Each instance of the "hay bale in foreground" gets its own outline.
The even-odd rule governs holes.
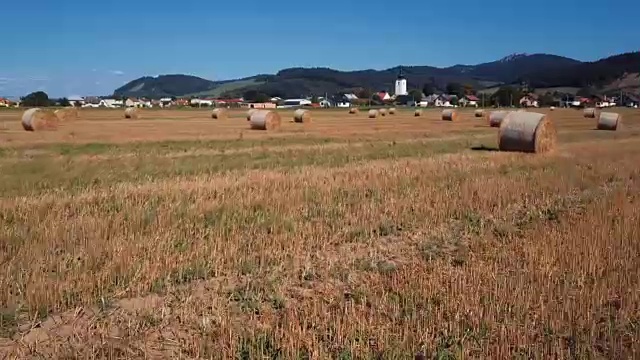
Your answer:
[[[247,112],[246,119],[247,117],[247,121],[250,121],[251,119],[252,114],[258,110],[256,109],[249,109]]]
[[[512,151],[534,153],[543,153],[551,151],[556,147],[557,139],[557,133],[554,125],[548,117],[544,114],[529,112],[513,112],[504,118],[501,124],[499,132],[499,149],[502,151]]]
[[[509,111],[494,111],[490,113],[489,118],[489,123],[490,127],[500,127],[500,126],[503,121],[511,112]]]
[[[622,116],[618,113],[606,112],[601,112],[598,120],[597,127],[598,130],[603,130],[616,131],[621,124],[622,120]]]
[[[387,113],[387,109],[386,109],[382,108],[384,109],[379,109],[379,114],[384,117],[385,116],[386,116],[388,112]]]
[[[222,108],[218,108],[213,110],[211,115],[212,119],[216,119],[220,120],[227,119],[228,115],[227,110]]]
[[[303,109],[299,109],[294,112],[294,122],[299,123],[310,123],[312,120],[311,112],[307,110]]]
[[[377,118],[379,113],[378,110],[372,109],[370,111],[369,109],[368,116],[370,118]]]
[[[274,130],[278,129],[281,125],[281,117],[277,112],[268,110],[256,110],[251,114],[250,121],[250,128],[254,130]]]
[[[477,109],[476,111],[475,109],[474,116],[477,117],[481,118],[485,116],[485,112],[484,109]]]
[[[595,108],[585,108],[583,112],[583,116],[586,118],[596,118],[597,113],[597,109]]]
[[[139,118],[139,116],[137,108],[131,107],[125,109],[125,118],[128,119],[135,119]]]
[[[414,112],[414,116],[417,117],[423,116],[422,115],[422,110],[420,109],[416,109]]]
[[[446,109],[442,111],[442,120],[447,121],[456,121],[458,118],[458,114],[456,110],[452,109]]]
[[[40,109],[41,108],[33,108],[25,111],[22,116],[21,121],[24,130],[29,131],[52,130],[57,130],[58,126],[59,120],[53,112]]]
[[[55,116],[57,117],[60,122],[68,122],[77,120],[79,117],[79,113],[77,108],[73,107],[64,107],[66,108],[59,109],[55,111],[54,112]]]
[[[390,115],[395,114],[396,114],[397,111],[396,108],[390,108],[388,111],[388,112]]]
[[[359,113],[359,109],[357,108],[350,108],[349,113],[350,114],[357,114]]]

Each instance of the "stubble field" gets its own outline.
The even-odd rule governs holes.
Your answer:
[[[24,132],[17,111],[0,112],[0,357],[19,358],[408,359],[421,352],[425,358],[450,359],[634,359],[640,354],[640,110],[615,109],[624,116],[624,129],[615,132],[595,131],[595,121],[572,109],[550,112],[558,131],[559,147],[552,154],[538,155],[484,151],[497,146],[497,130],[465,110],[460,122],[442,122],[434,109],[417,118],[409,111],[378,119],[336,111],[315,111],[313,124],[292,124],[292,112],[282,112],[283,128],[275,132],[249,130],[243,111],[232,112],[228,120],[212,120],[205,110],[147,110],[139,120],[123,120],[122,111],[82,110],[81,119],[54,132]]]

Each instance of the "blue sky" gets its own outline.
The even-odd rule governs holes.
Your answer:
[[[538,0],[530,2],[500,0],[414,1],[399,3],[375,0],[304,2],[288,0],[277,2],[248,0],[220,2],[194,0],[190,1],[144,0],[125,2],[32,0],[28,2],[6,1],[0,8],[0,33],[6,42],[0,50],[0,95],[21,96],[36,90],[46,90],[51,96],[86,95],[107,95],[121,85],[140,76],[173,73],[191,74],[214,80],[236,78],[262,73],[273,73],[283,68],[298,66],[319,66],[347,70],[372,68],[381,69],[403,64],[444,66],[492,61],[515,52],[537,53],[544,52],[586,60],[594,60],[618,53],[638,50],[640,43],[640,0],[620,0],[616,2]]]

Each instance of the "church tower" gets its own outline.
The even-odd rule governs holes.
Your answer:
[[[400,67],[399,73],[397,79],[395,83],[395,95],[398,96],[404,95],[408,95],[407,88],[407,81],[404,76],[402,67]]]

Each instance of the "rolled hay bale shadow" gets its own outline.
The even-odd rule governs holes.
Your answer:
[[[386,116],[388,112],[387,113],[387,109],[383,109],[385,108],[379,110],[379,112],[380,116],[384,117]]]
[[[454,121],[458,120],[458,114],[456,110],[452,109],[446,109],[442,111],[442,120],[445,121]]]
[[[414,116],[417,117],[423,116],[422,115],[423,113],[421,109],[416,109],[414,112]]]
[[[138,119],[140,116],[137,108],[131,107],[130,107],[126,109],[124,115],[126,119]]]
[[[246,118],[248,122],[249,120],[250,122],[252,114],[257,111],[259,110],[255,109],[249,109],[246,114]]]
[[[397,110],[396,108],[390,108],[388,111],[389,114],[391,115],[396,114]]]
[[[501,124],[504,120],[511,112],[509,111],[494,111],[490,113],[489,118],[489,123],[490,127],[500,127]]]
[[[583,112],[583,116],[586,118],[596,118],[597,116],[597,109],[595,108],[585,108]]]
[[[78,120],[79,116],[79,112],[77,108],[73,107],[67,107],[65,108],[59,109],[55,111],[54,112],[55,116],[57,117],[60,122],[70,122]]]
[[[349,110],[349,114],[357,114],[359,113],[359,109],[357,108],[350,108]]]
[[[529,153],[546,153],[554,150],[557,145],[557,132],[555,127],[551,120],[544,114],[529,112],[514,112],[504,118],[500,126],[498,143],[500,151],[526,152]]]
[[[597,130],[601,130],[614,131],[618,130],[622,123],[622,117],[619,113],[605,112],[601,112],[598,119],[597,126]]]
[[[377,118],[379,114],[378,110],[372,109],[373,110],[369,110],[368,115],[369,118]]]
[[[218,109],[214,109],[211,114],[212,119],[214,119],[223,120],[228,118],[228,113],[226,109],[220,108],[216,108]]]
[[[58,129],[59,120],[53,112],[45,110],[38,108],[33,108],[25,111],[22,116],[21,121],[24,130],[29,131],[53,131]]]
[[[494,152],[498,152],[501,150],[498,148],[492,147],[488,147],[483,144],[482,145],[478,145],[471,147],[471,150],[476,151],[483,151]]]
[[[294,112],[294,122],[297,123],[311,123],[312,121],[312,116],[310,111],[308,110],[303,109],[299,109]]]
[[[271,131],[279,129],[281,125],[281,117],[277,112],[268,110],[256,110],[251,114],[250,121],[250,128],[253,130],[267,130]]]

